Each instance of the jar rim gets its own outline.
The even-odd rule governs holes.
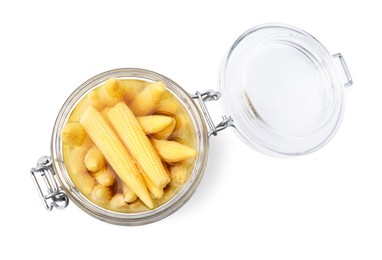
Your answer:
[[[172,80],[158,73],[148,70],[136,68],[121,68],[107,71],[94,76],[83,83],[70,95],[62,107],[55,122],[52,134],[51,145],[51,150],[52,164],[55,172],[62,187],[73,202],[84,211],[90,215],[96,218],[109,223],[120,225],[139,225],[146,224],[161,220],[179,209],[192,196],[199,184],[203,175],[206,166],[208,154],[208,131],[200,110],[191,97],[185,90]],[[109,210],[96,205],[79,192],[71,180],[64,164],[61,138],[60,133],[70,114],[75,106],[85,94],[92,90],[111,77],[115,78],[134,79],[138,79],[148,81],[161,81],[165,83],[166,87],[178,100],[187,110],[195,128],[196,138],[196,142],[198,153],[193,171],[187,182],[173,198],[154,209],[142,212],[132,213],[122,213]]]

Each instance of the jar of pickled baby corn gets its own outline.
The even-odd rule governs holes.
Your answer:
[[[208,138],[231,126],[241,139],[258,151],[277,157],[286,157],[302,155],[315,151],[322,147],[333,137],[339,126],[343,115],[344,88],[353,84],[350,73],[341,54],[331,55],[320,42],[306,32],[292,26],[280,24],[266,24],[250,29],[237,39],[223,61],[219,77],[219,91],[208,90],[190,94],[172,80],[158,73],[142,69],[131,68],[111,70],[92,77],[77,88],[61,108],[54,126],[51,144],[51,156],[42,157],[31,171],[32,176],[46,209],[66,207],[70,200],[87,213],[105,222],[122,225],[140,225],[157,221],[171,214],[183,205],[192,195],[202,178],[208,157]],[[222,103],[224,114],[220,123],[214,124],[205,102],[218,100]]]

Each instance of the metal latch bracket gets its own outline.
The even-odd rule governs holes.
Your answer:
[[[65,193],[60,187],[54,175],[51,159],[49,156],[44,156],[37,161],[37,167],[33,167],[30,172],[33,181],[38,191],[42,201],[45,207],[50,212],[53,208],[62,209],[66,208],[69,203],[69,199]]]
[[[221,97],[221,93],[217,91],[209,90],[202,92],[202,93],[198,91],[191,97],[197,101],[201,109],[205,119],[208,125],[210,130],[209,129],[208,136],[212,135],[216,136],[218,132],[223,130],[230,126],[234,126],[233,123],[233,119],[229,116],[225,116],[227,115],[222,116],[222,120],[216,127],[207,108],[205,103],[209,101],[216,101]]]

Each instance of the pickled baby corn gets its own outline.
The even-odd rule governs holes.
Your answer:
[[[72,149],[71,149],[68,156],[67,160],[68,160],[70,170],[74,173],[84,172],[88,172],[84,163],[84,159],[88,151],[89,150],[83,147],[76,147]]]
[[[143,174],[143,177],[147,186],[148,189],[153,198],[158,199],[162,198],[162,197],[164,193],[163,189],[160,188],[156,186],[146,174]]]
[[[71,175],[71,179],[73,182],[73,183],[80,191],[81,192],[87,195],[89,195],[92,191],[96,183],[94,179],[87,171],[83,172],[74,173]]]
[[[197,155],[197,151],[194,149],[188,146],[179,143],[174,141],[160,140],[156,140],[158,139],[150,138],[151,142],[161,158],[165,161],[169,163],[175,163],[187,159],[195,157]]]
[[[95,145],[91,148],[90,148],[86,155],[84,159],[84,162],[86,167],[89,171],[94,172],[98,171],[106,165],[106,161],[103,155],[96,145],[95,147]]]
[[[154,109],[154,114],[169,115],[173,115],[177,113],[179,111],[178,104],[172,100],[166,100],[157,104]]]
[[[137,199],[137,195],[124,183],[122,181],[122,190],[125,202],[129,203],[133,202]]]
[[[104,87],[108,95],[113,98],[123,98],[125,93],[125,90],[123,85],[122,87],[118,80],[114,78],[109,78],[105,83]]]
[[[92,91],[88,94],[87,98],[88,103],[87,106],[92,106],[96,108],[98,110],[102,110],[105,106],[104,102],[103,101],[104,97],[103,96],[102,89],[97,89]]]
[[[166,127],[162,130],[154,134],[153,135],[154,138],[159,139],[167,139],[172,133],[173,132],[176,125],[176,123],[175,119],[171,118],[171,123]]]
[[[154,205],[146,186],[142,176],[138,170],[129,154],[113,131],[103,118],[102,115],[93,107],[91,106],[85,110],[80,119],[80,123],[107,160],[117,174],[126,184],[142,201],[148,208],[153,209]],[[109,111],[110,116],[111,111]],[[114,123],[112,119],[112,123]]]
[[[159,115],[152,115],[150,116],[146,116],[138,117],[136,118],[146,135],[147,134],[154,134],[159,132],[163,130],[168,126],[172,124],[175,120],[172,118],[167,116]]]
[[[143,131],[136,118],[132,112],[126,104],[121,102],[109,110],[108,115],[112,124],[129,151],[145,174],[146,174],[157,187],[161,189],[165,187],[170,181],[169,176],[167,175],[159,157],[146,135]]]
[[[188,180],[189,176],[190,169],[189,168],[187,165],[175,165],[171,167],[171,171],[172,183],[175,185],[184,185],[187,180]]]
[[[127,205],[124,199],[124,196],[120,193],[116,193],[110,201],[110,207],[117,210],[127,207]]]
[[[110,169],[112,168],[107,166],[105,167],[104,167],[98,171],[92,174],[97,182],[98,183],[104,186],[110,186],[114,184],[115,180],[115,175],[113,169]]]
[[[87,135],[85,131],[81,125],[77,122],[70,122],[65,125],[62,130],[61,133],[62,142],[67,145],[70,146],[81,146],[84,142],[87,136]]]
[[[96,184],[95,180],[94,179],[88,172],[84,164],[84,158],[87,152],[87,149],[83,147],[74,147],[69,153],[67,160],[70,166],[71,176],[71,178],[75,186],[83,193],[89,195],[90,193],[93,189]]]
[[[90,195],[93,199],[94,200],[98,202],[103,204],[107,204],[111,200],[112,196],[112,189],[111,187],[107,187],[100,184],[97,184],[93,189]]]
[[[125,90],[120,90],[119,85],[117,80],[113,79],[109,79],[109,80],[104,83],[104,84],[93,90],[88,94],[88,98],[91,102],[90,101],[89,106],[93,106],[94,107],[99,111],[100,111],[106,107],[111,107],[113,106],[124,99],[124,95],[120,96],[119,91],[123,91]]]
[[[77,104],[69,118],[70,121],[78,121],[82,114],[86,109],[89,106],[93,106],[97,109],[100,109],[102,105],[101,98],[99,94],[93,90],[94,91],[92,91],[83,97],[83,99]]]
[[[129,104],[142,90],[144,88],[150,84],[152,83],[146,81],[133,79],[119,79],[119,82],[120,86],[123,86],[125,91],[125,102]]]
[[[142,116],[151,114],[155,108],[156,105],[160,100],[162,96],[166,89],[166,88],[163,82],[153,82],[138,94],[129,106],[130,108],[133,112],[135,116]]]
[[[105,107],[104,109],[100,111],[100,115],[101,114],[103,118],[110,127],[112,127],[112,125],[109,119],[107,114],[110,109],[110,107]]]

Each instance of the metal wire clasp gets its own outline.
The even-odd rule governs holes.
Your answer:
[[[44,205],[48,211],[51,211],[54,207],[58,209],[62,209],[67,207],[69,200],[65,193],[59,186],[56,179],[55,179],[50,156],[45,156],[40,158],[37,163],[37,167],[31,168],[30,173]],[[44,187],[43,189],[40,184],[42,178],[44,181]]]
[[[206,106],[205,102],[212,101],[216,101],[221,97],[221,93],[217,91],[209,90],[202,92],[202,93],[198,91],[193,96],[192,94],[192,98],[197,100],[202,111],[205,119],[210,129],[209,133],[208,131],[208,136],[212,135],[216,136],[218,132],[225,129],[230,126],[233,126],[233,121],[231,117],[229,116],[224,115],[221,122],[216,126],[215,125],[210,115]]]

